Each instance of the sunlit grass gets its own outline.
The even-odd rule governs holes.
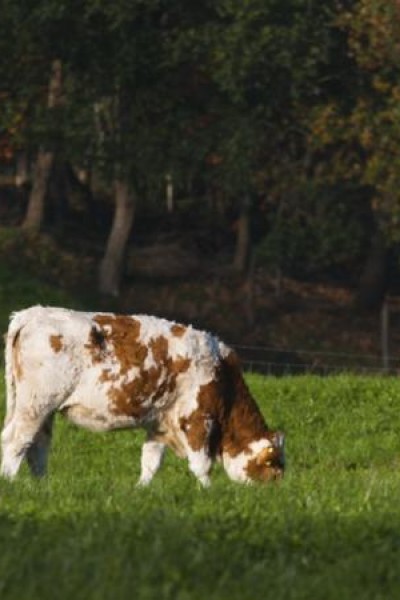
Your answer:
[[[347,376],[322,379],[307,377],[275,379],[249,375],[249,382],[271,426],[283,428],[287,437],[288,473],[279,485],[244,487],[230,482],[220,467],[214,470],[211,489],[201,490],[183,462],[168,454],[164,467],[147,490],[134,487],[139,473],[140,432],[97,435],[74,428],[60,418],[56,425],[49,475],[44,481],[34,482],[24,467],[15,483],[0,481],[0,596],[1,600],[89,598],[186,599],[339,599],[398,598],[400,586],[400,509],[398,504],[400,452],[400,386],[397,378],[366,379]]]

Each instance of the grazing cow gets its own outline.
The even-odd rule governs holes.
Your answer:
[[[104,313],[78,312],[61,308],[35,306],[16,313],[11,318],[6,341],[6,375],[7,409],[2,438],[2,475],[11,479],[15,476],[25,455],[33,475],[41,476],[45,474],[54,413],[60,412],[76,424],[95,431],[140,427],[147,431],[147,438],[142,448],[140,484],[148,484],[161,465],[164,448],[169,445],[178,456],[188,459],[190,469],[204,486],[209,485],[209,473],[214,460],[220,460],[231,479],[242,482],[263,481],[280,478],[284,468],[283,435],[268,429],[245,383],[235,353],[212,335],[183,325],[150,316],[139,315],[127,316]]]

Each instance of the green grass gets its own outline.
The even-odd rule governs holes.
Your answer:
[[[78,430],[61,419],[57,420],[49,476],[41,482],[32,481],[25,466],[14,483],[0,481],[0,596],[1,600],[68,599],[208,600],[381,599],[400,598],[400,440],[400,383],[396,378],[306,377],[277,379],[248,376],[249,383],[271,425],[281,427],[287,434],[288,473],[280,484],[245,487],[230,482],[219,467],[213,472],[211,489],[200,490],[183,461],[168,455],[164,467],[147,490],[134,488],[139,471],[140,431],[100,435]]]

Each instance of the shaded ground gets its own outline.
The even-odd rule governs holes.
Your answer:
[[[338,282],[323,273],[324,281],[307,281],[286,277],[274,278],[266,267],[257,267],[251,286],[231,268],[232,246],[219,229],[212,239],[201,228],[194,236],[193,229],[185,230],[180,223],[179,235],[170,230],[167,222],[160,231],[138,229],[129,250],[123,286],[119,298],[100,298],[96,291],[97,266],[104,248],[105,234],[94,229],[87,230],[87,224],[76,220],[60,230],[27,239],[18,228],[0,228],[0,260],[9,268],[22,273],[26,272],[44,282],[70,291],[78,299],[74,303],[87,308],[153,314],[188,323],[214,332],[230,343],[241,347],[240,352],[250,366],[263,365],[264,372],[281,370],[281,365],[290,365],[290,372],[301,372],[305,364],[307,369],[363,367],[373,370],[382,370],[381,314],[377,311],[361,312],[355,302],[355,286]],[[400,351],[400,297],[390,297],[389,302],[389,351],[391,371],[398,371]],[[254,350],[253,346],[266,348]]]

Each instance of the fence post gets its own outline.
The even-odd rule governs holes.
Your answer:
[[[389,368],[389,304],[386,298],[385,298],[382,304],[381,311],[381,339],[382,359],[382,363],[384,371],[387,372]]]

